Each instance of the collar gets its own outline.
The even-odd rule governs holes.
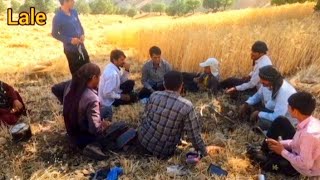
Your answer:
[[[165,90],[166,93],[167,91],[167,93],[179,96],[181,95],[176,91],[169,90]]]
[[[159,65],[160,66],[156,68],[161,68],[163,63],[163,60],[161,59]],[[151,64],[152,64],[152,68],[156,69],[155,68],[157,67],[154,67],[154,64],[152,60],[150,60]]]
[[[267,55],[265,55],[261,56],[257,61],[256,59],[255,64],[257,64],[261,62],[265,57]]]
[[[118,74],[121,74],[121,69],[111,62],[110,65],[110,67],[114,69]]]
[[[306,128],[306,127],[309,123],[311,120],[312,118],[313,120],[313,116],[311,116],[309,117],[303,121],[298,124],[297,127],[298,130],[302,130],[302,129]]]

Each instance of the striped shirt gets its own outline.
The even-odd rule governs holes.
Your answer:
[[[195,113],[192,103],[188,100],[180,96],[178,93],[170,91],[158,91],[152,94],[146,107],[144,114],[142,118],[142,122],[138,130],[138,137],[141,145],[154,155],[160,157],[167,157],[173,154],[175,150],[177,145],[180,141],[181,136],[185,132],[187,136],[191,141],[195,149],[199,150],[203,155],[207,154],[205,145],[201,137],[201,129],[199,121]]]

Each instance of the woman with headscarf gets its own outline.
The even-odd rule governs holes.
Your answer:
[[[20,95],[17,91],[15,91],[13,87],[1,81],[0,82],[0,124],[3,123],[7,125],[13,125],[17,123],[21,115],[26,115],[26,111],[25,106],[22,99]]]
[[[240,110],[240,114],[243,118],[246,113],[250,113],[250,121],[258,124],[259,127],[263,130],[268,130],[274,120],[280,116],[286,116],[290,119],[292,123],[295,123],[294,119],[290,118],[288,111],[288,99],[292,94],[296,93],[295,88],[285,80],[279,72],[272,66],[265,66],[259,70],[260,83],[262,84],[258,92],[248,99],[245,104],[241,106]],[[263,103],[263,108],[252,108],[259,103]]]

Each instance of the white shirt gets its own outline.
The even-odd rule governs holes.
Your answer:
[[[270,59],[267,55],[264,55],[257,60],[256,59],[255,65],[252,72],[250,74],[251,78],[249,82],[241,84],[241,85],[234,87],[239,91],[244,91],[248,89],[250,89],[256,87],[258,90],[260,87],[260,81],[259,72],[260,68],[264,67],[265,66],[272,65],[272,63]]]
[[[129,72],[125,71],[122,72],[119,68],[112,63],[111,63],[106,66],[106,67],[101,77],[99,87],[99,91],[98,93],[100,101],[103,106],[111,106],[115,100],[116,99],[120,99],[122,90],[120,89],[120,85],[127,80],[128,80]]]
[[[272,93],[267,87],[261,86],[257,93],[251,97],[246,101],[249,105],[254,105],[260,102],[261,102],[265,105],[265,109],[266,108],[273,111],[273,113],[264,112],[260,112],[257,117],[264,119],[272,121],[274,121],[277,117],[281,116],[285,116],[290,120],[292,124],[296,124],[296,120],[291,117],[288,112],[288,100],[290,96],[296,92],[295,88],[285,80],[284,80],[282,85],[278,92],[278,93],[275,99],[272,99]]]

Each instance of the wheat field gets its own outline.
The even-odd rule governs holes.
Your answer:
[[[114,160],[120,161],[126,173],[120,178],[125,180],[138,179],[222,179],[217,177],[210,177],[206,171],[210,163],[218,164],[229,172],[227,179],[237,179],[241,180],[256,179],[261,170],[255,164],[251,163],[245,153],[246,143],[260,142],[262,138],[250,131],[248,124],[242,122],[236,118],[238,102],[231,101],[228,96],[222,94],[212,99],[206,93],[187,94],[186,98],[190,99],[194,104],[198,115],[203,125],[202,135],[206,144],[211,144],[223,147],[224,151],[211,154],[194,167],[188,167],[192,173],[186,177],[170,177],[166,172],[166,166],[177,164],[184,164],[185,154],[190,147],[179,147],[181,153],[166,161],[123,153],[109,152],[110,158],[105,161],[97,162],[82,156],[81,152],[73,151],[66,139],[61,107],[51,93],[50,89],[53,84],[70,78],[66,59],[63,53],[62,44],[50,37],[51,23],[53,15],[49,14],[46,26],[11,27],[6,25],[6,17],[0,17],[0,79],[14,86],[21,93],[29,111],[28,117],[23,117],[22,121],[30,123],[34,136],[27,142],[13,143],[7,127],[0,127],[0,161],[2,166],[0,170],[0,179],[88,179],[88,175],[101,167],[107,166]],[[114,48],[123,49],[128,56],[128,60],[133,66],[132,77],[137,83],[137,88],[141,88],[140,79],[140,69],[142,64],[148,57],[148,50],[150,46],[157,45],[161,47],[164,56],[177,69],[185,71],[199,71],[198,64],[202,60],[212,56],[217,57],[221,62],[222,77],[247,74],[250,69],[250,47],[255,40],[263,40],[267,42],[270,49],[269,53],[275,64],[291,81],[298,88],[320,95],[320,75],[319,71],[320,63],[320,43],[319,39],[320,21],[320,16],[313,13],[313,3],[307,3],[257,9],[250,9],[222,12],[214,14],[199,14],[192,16],[175,18],[164,16],[143,16],[132,19],[126,17],[97,15],[80,16],[86,35],[86,45],[91,61],[98,64],[102,69],[108,62],[109,52]],[[140,116],[143,110],[143,104],[137,104],[116,108],[114,117],[115,121],[125,121],[136,127],[140,121]],[[229,122],[211,111],[209,107],[213,107],[223,114],[231,114],[236,123]],[[284,176],[268,173],[266,179],[290,179]],[[315,117],[320,117],[318,109]]]

